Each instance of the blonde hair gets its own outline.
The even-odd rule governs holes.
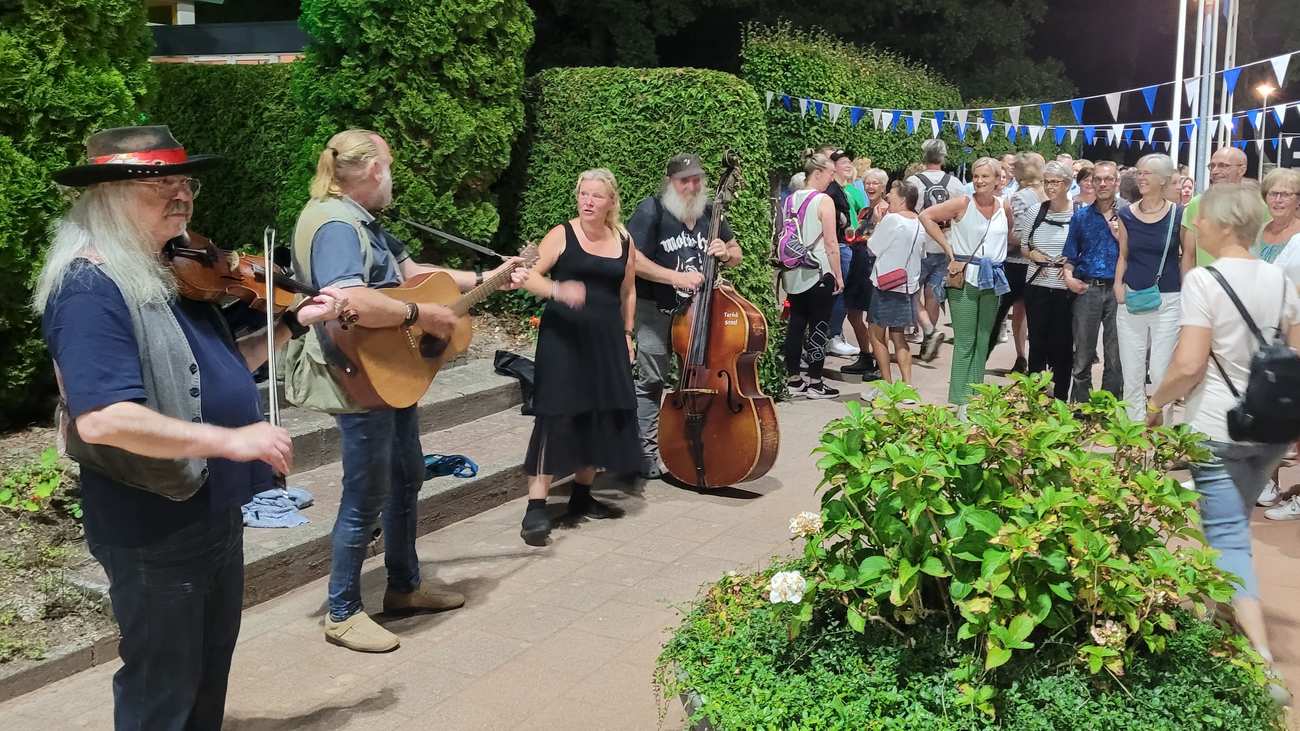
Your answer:
[[[1268,214],[1266,208],[1260,205],[1258,187],[1244,184],[1221,184],[1209,187],[1202,196],[1199,206],[1199,215],[1206,220],[1229,229],[1242,245],[1249,245],[1254,243],[1265,224]]]
[[[378,142],[379,134],[369,130],[354,128],[337,133],[331,138],[319,156],[315,175],[310,186],[310,194],[313,199],[323,199],[329,197],[339,197],[343,195],[342,185],[363,177],[368,170],[371,163],[379,159],[380,149]]]
[[[583,171],[577,178],[573,194],[576,198],[584,182],[595,181],[603,183],[608,190],[611,200],[611,204],[606,213],[604,224],[621,239],[628,237],[628,232],[621,222],[621,197],[618,184],[613,172],[606,168],[596,168]]]
[[[1043,167],[1045,163],[1043,156],[1036,152],[1026,151],[1018,154],[1014,166],[1014,173],[1017,180],[1024,186],[1029,186],[1041,182]]]
[[[869,157],[861,156],[854,160],[853,164],[858,178],[864,178],[872,168],[872,161]]]
[[[1001,169],[1001,162],[998,160],[988,156],[977,159],[972,165],[970,169],[973,177],[974,171],[981,167],[989,167],[993,169],[995,177],[998,170]]]
[[[1300,192],[1300,170],[1293,168],[1275,168],[1265,175],[1261,183],[1261,195],[1266,196],[1278,185],[1287,185],[1292,188],[1294,192]]]
[[[804,152],[803,161],[803,171],[807,177],[820,170],[834,166],[828,155],[822,152],[814,152],[809,150]]]
[[[52,241],[39,274],[32,300],[32,308],[40,315],[63,284],[68,270],[81,257],[97,262],[116,284],[127,302],[136,305],[170,301],[176,295],[176,282],[171,270],[161,263],[149,234],[134,217],[137,189],[125,181],[92,185],[78,196],[67,213],[52,225]]]

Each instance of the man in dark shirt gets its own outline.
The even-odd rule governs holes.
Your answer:
[[[1117,191],[1119,183],[1118,169],[1113,162],[1104,161],[1096,164],[1092,177],[1096,198],[1095,203],[1080,208],[1072,217],[1063,251],[1066,262],[1063,275],[1066,286],[1077,296],[1073,306],[1073,331],[1075,346],[1070,400],[1077,402],[1089,400],[1092,384],[1092,365],[1095,359],[1099,328],[1104,327],[1103,345],[1104,357],[1102,388],[1121,398],[1122,380],[1116,325],[1117,305],[1113,289],[1115,270],[1119,252],[1117,235],[1118,225]]]
[[[741,262],[741,249],[725,219],[721,224],[717,238],[708,240],[712,211],[705,174],[696,155],[683,152],[668,160],[666,176],[660,193],[642,200],[626,225],[638,251],[635,264],[637,277],[635,382],[638,408],[638,423],[643,453],[642,476],[650,480],[662,476],[657,437],[659,412],[671,351],[671,326],[673,314],[684,310],[703,281],[702,256],[712,256],[725,265],[734,266]]]
[[[188,156],[165,126],[106,129],[87,140],[89,164],[62,170],[54,178],[64,185],[86,187],[55,231],[34,299],[55,364],[67,423],[60,424],[69,455],[81,463],[80,483],[87,545],[107,573],[113,613],[121,633],[119,650],[123,663],[113,680],[115,726],[119,729],[219,729],[222,724],[229,668],[238,633],[243,594],[242,504],[254,493],[269,486],[272,468],[284,474],[291,465],[292,443],[286,431],[264,422],[251,373],[267,359],[264,331],[235,341],[213,305],[176,298],[173,274],[157,265],[164,245],[184,233],[200,183],[186,175],[210,165],[212,158]],[[277,324],[276,339],[280,345],[312,323],[338,316],[341,292],[329,290]],[[147,236],[124,234],[128,220]]]

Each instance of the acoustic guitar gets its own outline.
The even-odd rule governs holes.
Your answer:
[[[452,277],[444,272],[425,273],[409,279],[400,286],[374,290],[388,297],[407,303],[445,305],[457,315],[456,324],[447,338],[440,338],[424,331],[417,325],[382,328],[353,327],[345,330],[334,322],[326,326],[326,332],[336,351],[331,368],[336,380],[354,404],[364,409],[403,408],[413,405],[425,394],[434,378],[445,363],[467,350],[472,338],[472,326],[469,310],[495,292],[508,281],[514,269],[520,266],[530,267],[539,259],[536,245],[530,245],[519,255],[522,261],[513,263],[463,295]]]

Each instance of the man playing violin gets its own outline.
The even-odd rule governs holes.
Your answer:
[[[119,729],[162,728],[220,729],[230,664],[240,624],[243,587],[242,503],[271,484],[271,470],[289,471],[293,446],[286,431],[264,422],[252,374],[266,359],[265,333],[234,340],[214,305],[178,298],[176,278],[159,255],[166,243],[184,233],[200,183],[187,175],[214,163],[213,156],[189,156],[165,126],[106,129],[87,141],[88,163],[58,171],[55,181],[84,189],[56,226],[33,299],[60,382],[60,426],[67,453],[81,464],[80,485],[87,544],[109,578],[112,609],[120,630],[121,667],[113,678],[115,726]],[[339,290],[327,290],[281,320],[275,333],[281,345],[312,323],[338,317],[343,303]]]
[[[661,192],[642,201],[626,224],[640,255],[636,258],[636,346],[635,381],[638,425],[642,446],[642,478],[657,479],[663,475],[658,443],[659,410],[672,351],[671,332],[673,314],[685,309],[704,279],[701,256],[713,256],[726,266],[737,266],[742,259],[741,249],[726,221],[722,222],[717,240],[708,241],[712,210],[706,177],[696,154],[682,153],[669,159]]]
[[[425,478],[417,408],[362,410],[354,407],[327,369],[319,367],[329,346],[315,331],[303,340],[303,353],[291,354],[286,393],[292,403],[335,414],[342,441],[343,493],[332,537],[332,556],[325,635],[326,641],[361,652],[385,652],[399,647],[398,637],[372,620],[363,609],[359,577],[377,518],[381,513],[388,581],[382,604],[385,612],[442,611],[462,606],[466,598],[457,592],[422,587],[415,545],[417,496]],[[464,292],[483,282],[485,274],[441,269],[413,262],[403,246],[374,217],[392,202],[392,155],[386,141],[372,131],[352,129],[334,135],[320,155],[309,201],[300,214],[294,232],[295,269],[310,285],[343,288],[362,328],[387,328],[413,324],[436,336],[448,336],[457,319],[448,307],[432,303],[404,303],[376,292],[428,271],[446,271]],[[526,267],[513,270],[508,288],[516,288],[529,276]],[[491,274],[515,264],[513,259]]]

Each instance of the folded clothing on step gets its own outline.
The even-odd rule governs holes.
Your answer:
[[[313,504],[313,495],[304,489],[290,486],[287,491],[275,488],[258,493],[246,504],[242,507],[244,525],[248,527],[273,528],[294,527],[311,522],[298,511]]]

